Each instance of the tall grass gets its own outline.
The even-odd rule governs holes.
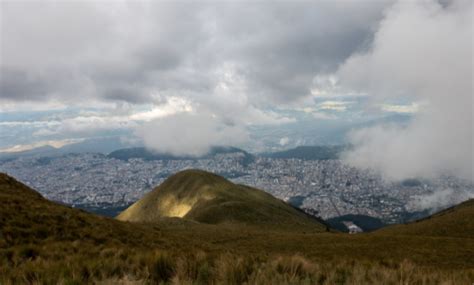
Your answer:
[[[18,248],[12,252],[3,251],[0,255],[0,285],[17,284],[87,284],[91,283],[114,284],[322,284],[428,284],[472,284],[474,277],[474,269],[458,270],[443,270],[427,267],[421,267],[407,260],[398,263],[392,262],[359,261],[344,259],[326,261],[313,261],[301,255],[280,256],[245,256],[228,253],[213,255],[199,250],[184,254],[172,254],[161,251],[130,251],[126,249],[107,249],[97,253],[95,257],[85,254],[73,255],[61,260],[38,256],[33,258],[30,253],[30,249]]]
[[[47,201],[27,187],[0,174],[0,285],[33,284],[376,284],[470,284],[474,283],[474,248],[472,226],[456,223],[472,216],[471,210],[453,218],[454,222],[445,219],[443,225],[457,225],[451,231],[454,237],[441,235],[435,231],[428,231],[426,227],[419,227],[427,235],[402,227],[403,236],[389,231],[364,235],[347,235],[332,233],[311,233],[289,230],[266,229],[236,224],[214,226],[189,222],[178,223],[174,220],[167,220],[154,224],[127,223],[99,217]]]

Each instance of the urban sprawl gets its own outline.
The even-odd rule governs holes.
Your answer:
[[[76,206],[83,205],[122,206],[130,204],[161,183],[170,175],[184,169],[192,168],[205,170],[222,175],[234,182],[251,186],[264,190],[309,212],[325,219],[348,214],[360,214],[379,218],[387,223],[396,223],[401,221],[405,213],[420,211],[429,203],[430,196],[441,191],[451,191],[456,195],[446,195],[445,204],[454,203],[464,199],[473,193],[474,189],[473,185],[452,177],[424,180],[413,179],[395,182],[384,181],[381,176],[371,171],[358,169],[344,164],[338,160],[309,160],[256,157],[251,162],[245,162],[245,153],[236,153],[218,154],[206,159],[168,160],[150,160],[136,159],[122,160],[108,157],[102,154],[72,154],[56,157],[29,157],[0,162],[0,172],[5,172],[15,177],[38,191],[49,199]]]

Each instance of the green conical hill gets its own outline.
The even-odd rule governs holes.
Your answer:
[[[314,218],[261,190],[233,183],[220,176],[200,170],[185,170],[170,177],[159,186],[132,205],[118,216],[119,220],[139,222],[154,222],[166,217],[177,217],[209,224],[238,223],[250,225],[285,227],[300,227],[311,228],[321,231],[325,231],[326,227],[323,222]]]

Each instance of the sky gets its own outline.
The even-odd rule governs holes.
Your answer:
[[[308,144],[349,144],[355,147],[342,157],[348,163],[358,167],[376,168],[392,179],[448,173],[467,179],[473,178],[472,25],[473,3],[467,0],[441,1],[372,1],[171,1],[138,2],[134,1],[2,1],[0,13],[0,151],[22,150],[46,144],[59,146],[91,138],[116,137],[125,145],[144,145],[153,150],[177,154],[200,155],[214,145],[233,145],[257,152]]]

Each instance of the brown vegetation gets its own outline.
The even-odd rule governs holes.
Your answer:
[[[291,284],[471,284],[474,279],[474,240],[472,234],[458,235],[471,221],[465,218],[461,224],[448,218],[458,218],[458,208],[443,214],[443,223],[436,221],[437,217],[402,227],[420,227],[424,231],[418,230],[415,235],[406,230],[400,234],[393,233],[397,227],[369,234],[353,235],[338,233],[320,233],[271,229],[235,224],[209,225],[181,219],[164,219],[152,224],[137,224],[100,217],[48,201],[24,185],[5,175],[0,175],[0,284],[84,284],[91,283],[114,284],[157,284],[161,283],[180,284]],[[454,224],[459,228],[449,228],[454,234],[433,234],[426,222],[435,223],[438,228]],[[465,208],[472,208],[472,204],[464,204],[462,215],[469,214]]]

